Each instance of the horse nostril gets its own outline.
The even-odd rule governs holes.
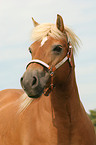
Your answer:
[[[37,78],[35,76],[33,77],[32,86],[34,86],[37,82]]]

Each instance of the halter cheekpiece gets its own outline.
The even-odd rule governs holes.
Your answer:
[[[26,68],[32,63],[37,63],[48,69],[48,71],[50,74],[51,78],[51,82],[49,87],[45,90],[43,91],[45,92],[43,92],[45,96],[48,96],[49,94],[54,88],[53,80],[54,72],[62,65],[68,60],[69,60],[69,63],[72,68],[72,62],[71,57],[72,59],[72,52],[73,54],[72,49],[72,45],[69,43],[71,42],[68,43],[69,51],[68,50],[67,54],[63,59],[62,61],[61,61],[53,67],[51,67],[46,63],[38,59],[34,59],[32,60],[28,63]]]

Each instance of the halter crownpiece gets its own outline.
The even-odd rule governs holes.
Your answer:
[[[50,95],[49,94],[54,88],[53,80],[54,72],[60,67],[68,60],[69,60],[70,65],[72,68],[72,59],[71,61],[73,50],[72,52],[72,47],[70,43],[71,42],[68,43],[69,47],[69,51],[68,51],[66,56],[65,56],[63,60],[62,60],[57,64],[53,67],[51,67],[46,63],[38,59],[34,59],[30,61],[27,65],[26,70],[28,66],[32,63],[37,63],[48,69],[49,74],[50,72],[51,79],[51,83],[49,87],[50,88],[46,88],[48,89],[44,91],[44,95],[46,96]]]

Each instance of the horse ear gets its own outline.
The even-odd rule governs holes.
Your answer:
[[[35,27],[38,25],[40,24],[36,22],[32,16],[32,20]]]
[[[57,27],[61,32],[64,32],[64,25],[62,17],[58,14],[57,15],[56,25]]]

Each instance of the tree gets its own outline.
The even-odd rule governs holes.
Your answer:
[[[90,110],[90,112],[89,116],[94,126],[95,130],[96,133],[96,109],[94,110]]]

